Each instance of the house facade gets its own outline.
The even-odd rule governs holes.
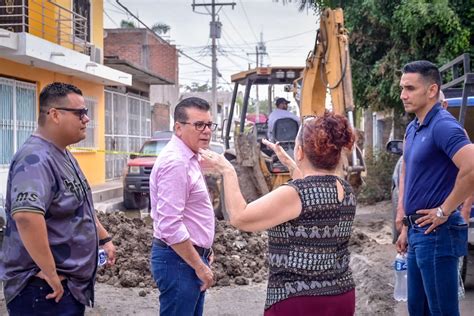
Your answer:
[[[75,85],[82,90],[90,115],[86,139],[71,147],[73,152],[91,185],[97,185],[105,182],[105,108],[104,86],[124,87],[132,83],[131,74],[103,65],[103,0],[13,0],[0,2],[0,144],[0,194],[4,196],[9,163],[14,153],[34,130],[37,125],[39,92],[47,85],[55,81],[61,81]]]
[[[175,46],[162,39],[159,35],[145,28],[120,28],[118,29],[106,29],[104,43],[104,63],[110,67],[132,74],[132,85],[127,87],[108,86],[105,93],[106,113],[105,139],[107,152],[106,157],[106,180],[119,179],[123,174],[129,154],[138,151],[144,142],[151,137],[154,131],[161,130],[170,130],[170,110],[177,98],[178,92],[178,52]]]

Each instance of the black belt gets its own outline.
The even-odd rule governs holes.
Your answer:
[[[193,245],[196,250],[200,256],[209,257],[212,253],[212,248],[204,248],[199,246]],[[161,240],[157,238],[153,237],[153,243],[158,246],[164,248],[171,248],[171,247]]]
[[[35,276],[32,276],[28,281],[28,285],[39,286],[49,286],[49,285],[46,280],[43,279]],[[67,283],[67,279],[65,279],[61,281],[61,282],[64,287]]]
[[[412,226],[417,225],[415,221],[424,216],[426,215],[418,214],[412,214],[414,215],[409,215],[404,217],[402,221],[405,226]]]

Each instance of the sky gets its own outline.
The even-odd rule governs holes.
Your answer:
[[[304,66],[306,57],[314,45],[317,26],[317,18],[312,11],[299,12],[297,0],[216,0],[216,3],[227,3],[236,2],[233,10],[231,6],[223,6],[218,13],[218,18],[222,24],[222,35],[218,40],[217,67],[222,76],[217,83],[225,90],[231,90],[230,81],[231,74],[247,70],[250,62],[251,67],[255,67],[255,47],[262,33],[268,55],[264,57],[263,64],[277,66]],[[192,0],[120,0],[120,2],[150,27],[157,22],[164,23],[171,27],[170,32],[164,38],[176,46],[186,54],[206,65],[211,66],[211,40],[209,36],[209,24],[211,20],[210,7],[197,7],[193,13]],[[207,83],[211,86],[211,70],[182,55],[179,59],[179,79],[181,86],[190,85],[194,82],[201,84]],[[104,0],[104,7],[105,11],[104,28],[118,28],[122,19],[134,20],[113,0]],[[211,0],[195,0],[195,4],[211,3]]]

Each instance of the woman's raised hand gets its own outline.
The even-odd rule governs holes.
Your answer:
[[[206,168],[212,169],[212,170],[222,174],[223,172],[229,168],[233,169],[233,167],[231,163],[223,156],[225,155],[218,154],[210,150],[206,149],[199,149],[199,153],[204,162]]]
[[[282,163],[289,168],[294,168],[297,166],[296,165],[292,157],[291,158],[288,154],[279,143],[280,142],[273,143],[270,141],[266,139],[262,139],[262,143],[266,145],[269,148],[274,151],[281,163]]]

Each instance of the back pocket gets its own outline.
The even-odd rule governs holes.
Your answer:
[[[466,256],[468,247],[467,248],[468,232],[468,225],[466,224],[459,224],[457,225],[450,225],[448,228],[451,239],[452,248],[453,250],[453,255],[460,257],[462,256]]]

